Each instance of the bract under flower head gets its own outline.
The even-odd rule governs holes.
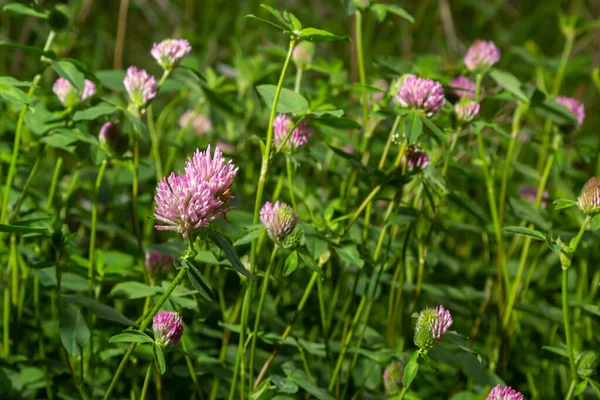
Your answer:
[[[439,112],[445,102],[443,87],[439,82],[428,79],[420,78],[413,75],[408,75],[402,82],[396,97],[398,101],[403,107],[407,108],[424,110],[427,116],[430,117]]]
[[[80,93],[66,78],[59,77],[55,82],[53,86],[53,91],[64,106],[72,107],[84,101],[93,96],[96,92],[96,86],[91,80],[84,80],[84,90]]]
[[[455,111],[458,121],[465,123],[472,121],[479,113],[480,109],[480,105],[476,102],[469,98],[465,97],[455,104]]]
[[[473,71],[479,68],[486,68],[495,65],[500,59],[500,51],[492,41],[488,41],[476,40],[468,50],[464,58],[464,62],[468,70]]]
[[[179,345],[183,332],[183,325],[180,315],[174,312],[164,311],[159,311],[153,318],[153,322],[152,326],[154,333],[155,342],[162,348],[169,348],[176,347]]]
[[[591,177],[586,183],[583,187],[580,195],[577,200],[578,206],[583,213],[588,216],[594,216],[600,213],[600,183],[597,177]]]
[[[204,152],[197,151],[186,163],[186,173],[182,175],[171,174],[168,178],[164,178],[159,182],[155,196],[156,206],[155,217],[165,224],[156,226],[157,230],[173,230],[181,233],[184,237],[188,237],[189,233],[201,227],[205,227],[218,218],[225,215],[231,208],[229,204],[234,198],[230,191],[235,176],[238,170],[230,160],[226,163],[219,148],[215,149],[214,156],[211,158],[210,147]]]
[[[284,146],[284,150],[291,152],[294,152],[305,146],[312,135],[314,131],[311,127],[310,129],[304,119],[294,130]],[[276,148],[280,148],[288,134],[290,129],[293,127],[293,120],[285,114],[279,114],[275,119],[273,123],[274,135],[274,144]]]
[[[523,400],[523,395],[519,392],[516,391],[509,386],[503,387],[500,385],[498,385],[492,389],[488,396],[486,400]]]
[[[418,318],[415,330],[414,343],[420,349],[426,351],[430,349],[442,339],[446,332],[453,322],[452,318],[448,310],[444,309],[443,305],[439,305],[434,308],[427,308],[421,311]]]
[[[154,43],[151,52],[152,55],[163,69],[168,70],[172,69],[185,57],[191,52],[192,48],[189,42],[183,39],[166,39],[159,43]]]
[[[574,114],[578,122],[575,128],[579,128],[583,123],[585,119],[585,110],[584,106],[581,102],[574,98],[562,96],[558,96],[556,99],[557,102],[566,108]]]
[[[453,89],[453,93],[460,99],[466,97],[474,100],[476,93],[476,83],[464,76],[459,76],[451,81],[448,86]]]
[[[136,68],[135,66],[130,66],[127,71],[124,81],[124,85],[131,101],[138,106],[142,106],[143,105],[156,96],[156,81],[154,77],[147,74],[145,70]]]
[[[298,220],[298,216],[294,211],[292,207],[282,202],[277,201],[273,204],[267,201],[263,206],[260,212],[260,219],[264,226],[266,227],[269,237],[278,244],[283,244],[288,236],[294,231]]]

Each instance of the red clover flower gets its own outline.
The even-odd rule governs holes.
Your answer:
[[[556,99],[557,103],[558,103],[566,108],[570,111],[575,115],[578,122],[575,128],[579,128],[583,123],[585,119],[585,109],[583,104],[574,98],[562,96],[558,96]]]
[[[425,169],[430,163],[427,153],[422,150],[414,145],[408,145],[405,151],[404,162],[409,172],[413,172],[417,173]]]
[[[453,89],[453,93],[460,99],[466,97],[474,100],[476,92],[476,83],[464,76],[459,76],[451,81],[448,86]]]
[[[85,79],[84,82],[84,90],[80,93],[66,78],[59,77],[55,82],[53,86],[53,91],[64,106],[72,107],[84,101],[93,96],[96,92],[96,86],[92,81]]]
[[[292,207],[283,202],[277,201],[273,204],[267,201],[263,206],[260,212],[260,219],[265,227],[270,238],[277,244],[286,248],[292,247],[296,245],[301,234],[297,227],[298,216],[295,212]]]
[[[439,82],[428,79],[420,78],[413,75],[409,75],[402,81],[396,97],[402,107],[414,109],[420,109],[424,110],[427,116],[430,117],[439,112],[445,102],[443,87]]]
[[[284,149],[290,152],[294,152],[305,146],[313,133],[313,129],[309,128],[305,120],[303,120],[295,129],[285,144]],[[290,130],[293,126],[293,120],[285,114],[279,114],[275,119],[273,123],[274,125],[274,144],[276,148],[279,148],[283,143]]]
[[[418,317],[415,330],[414,343],[421,350],[426,351],[430,349],[442,339],[446,332],[453,322],[450,312],[440,305],[433,308],[428,307],[421,311]]]
[[[160,253],[155,251],[146,251],[145,256],[145,266],[147,270],[151,273],[156,274],[167,271],[173,267],[173,257],[166,255]]]
[[[497,385],[496,387],[492,389],[488,396],[486,400],[523,400],[523,395],[519,392],[516,391],[509,386],[503,388],[501,385]]]
[[[183,128],[187,126],[193,132],[197,135],[201,136],[205,134],[211,130],[213,126],[212,121],[206,116],[202,114],[197,113],[193,110],[188,110],[180,117],[179,122],[180,127]]]
[[[145,70],[136,68],[135,66],[130,66],[127,71],[124,81],[124,85],[132,103],[136,104],[138,107],[143,105],[156,96],[156,81],[154,77],[147,74]]]
[[[479,114],[480,108],[480,104],[474,101],[467,97],[463,97],[460,101],[455,104],[455,111],[457,119],[462,123],[466,123],[471,121]]]
[[[99,136],[98,138],[101,145],[106,146],[111,149],[115,149],[117,147],[122,136],[122,132],[118,125],[112,122],[107,122],[103,124],[99,132]]]
[[[152,326],[154,333],[155,342],[162,348],[171,348],[176,347],[179,345],[183,332],[183,326],[181,318],[176,312],[160,311],[153,317],[153,322]]]
[[[189,42],[183,39],[166,39],[159,43],[154,43],[151,53],[158,63],[165,70],[170,71],[185,57],[191,52],[192,48]]]
[[[600,183],[597,177],[591,177],[586,183],[583,187],[580,195],[577,201],[579,209],[587,216],[592,217],[600,213]]]
[[[479,68],[486,68],[497,64],[500,59],[500,51],[492,41],[488,41],[476,40],[468,50],[464,58],[464,63],[469,71],[473,71]]]

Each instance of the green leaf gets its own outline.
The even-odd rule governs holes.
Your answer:
[[[124,91],[125,89],[123,81],[127,71],[119,70],[100,70],[95,73],[95,75],[100,82],[102,86],[112,90],[120,91]]]
[[[301,95],[291,90],[282,87],[281,90],[276,109],[277,113],[292,113],[298,115],[303,115],[309,110],[309,102]],[[268,107],[272,107],[277,87],[274,85],[261,85],[256,88],[259,93]]]
[[[577,385],[575,389],[574,394],[576,396],[582,395],[589,383],[587,379],[585,379],[580,382]]]
[[[109,293],[109,297],[120,297],[128,299],[136,299],[149,297],[157,294],[161,292],[160,288],[156,286],[150,286],[140,282],[134,281],[129,282],[122,282],[115,285]]]
[[[318,265],[309,254],[306,253],[306,250],[302,250],[298,251],[298,253],[304,262],[306,266],[314,272],[321,276],[323,276],[323,272],[319,267]]]
[[[113,336],[109,339],[109,343],[142,343],[140,344],[149,343],[154,343],[154,340],[143,332],[136,330],[126,330],[121,333]]]
[[[287,11],[286,10],[284,16],[288,17],[293,29],[296,30],[301,30],[302,28],[302,24],[298,18],[292,13]]]
[[[86,323],[81,308],[70,305],[63,308],[62,311],[60,321],[60,336],[62,344],[69,354],[73,356],[77,356],[81,354],[83,349],[90,338],[90,331]]]
[[[212,302],[215,298],[214,293],[212,289],[203,276],[195,266],[191,263],[184,259],[182,259],[182,265],[187,268],[187,274],[191,284],[200,294],[203,297],[207,300]]]
[[[16,106],[20,106],[24,104],[31,105],[31,100],[26,93],[19,89],[9,84],[4,82],[0,82],[0,97],[9,102],[16,105]]]
[[[125,326],[138,326],[135,322],[127,318],[122,314],[110,306],[100,303],[92,299],[85,297],[74,295],[62,295],[62,297],[65,301],[75,303],[85,307],[92,312],[98,317],[103,319],[121,324]]]
[[[422,132],[423,126],[420,116],[413,112],[407,115],[404,119],[404,132],[408,142],[408,144],[413,144],[417,141],[420,136]]]
[[[291,274],[297,269],[298,263],[298,255],[297,251],[292,251],[286,259],[284,267],[284,276],[287,276]]]
[[[340,257],[344,261],[351,263],[361,268],[364,266],[365,261],[361,258],[360,254],[356,245],[348,245],[341,247],[335,247],[336,252]]]
[[[490,75],[496,82],[500,86],[512,94],[518,99],[524,102],[528,102],[529,98],[526,95],[521,88],[522,84],[513,74],[495,69],[490,72]]]
[[[59,76],[66,79],[80,92],[82,92],[84,88],[84,74],[78,70],[76,66],[72,63],[68,61],[60,61],[52,60],[51,66]]]
[[[401,7],[391,4],[385,4],[380,3],[376,4],[372,4],[369,8],[381,23],[386,17],[387,13],[391,13],[401,17],[410,22],[410,23],[414,23],[414,18],[405,10]]]
[[[233,243],[234,248],[235,247],[250,243],[254,240],[258,238],[265,230],[265,228],[262,224],[260,227],[249,231],[248,233],[241,238],[237,240]]]
[[[549,351],[553,353],[563,357],[567,359],[569,358],[568,354],[567,349],[559,347],[551,346],[542,346],[542,349],[545,350]]]
[[[4,41],[0,41],[0,47],[4,47],[17,49],[26,51],[35,54],[53,59],[56,57],[55,53],[52,51],[45,51],[42,49],[30,46],[23,45]]]
[[[256,278],[243,266],[237,253],[232,245],[230,240],[224,235],[217,231],[211,231],[209,234],[209,238],[224,252],[226,257],[237,271],[248,278],[255,280]]]
[[[291,380],[287,378],[282,377],[278,375],[271,375],[271,382],[277,386],[279,394],[280,393],[293,394],[298,392],[299,387],[296,383]]]
[[[75,150],[75,146],[74,144],[77,140],[74,138],[70,137],[60,134],[53,134],[43,137],[40,141],[46,144],[51,147],[62,149],[68,152],[73,153]]]
[[[49,12],[42,10],[37,10],[31,7],[18,3],[11,3],[4,6],[2,10],[5,12],[9,11],[16,14],[23,15],[31,16],[44,19],[48,19]]]
[[[140,135],[141,139],[147,140],[149,136],[148,137],[148,132],[145,124],[137,117],[129,112],[124,108],[120,110],[123,111],[126,116],[135,128],[136,134]]]
[[[336,128],[345,129],[361,129],[361,125],[357,122],[349,118],[343,117],[337,118],[328,116],[324,116],[313,120],[317,123]]]
[[[433,123],[430,119],[426,117],[422,117],[421,119],[422,121],[431,131],[439,140],[441,142],[447,145],[448,143],[445,133]]]
[[[299,35],[301,39],[311,42],[324,42],[341,40],[350,41],[349,36],[340,36],[324,30],[309,27],[300,30]]]
[[[153,344],[153,356],[157,369],[161,375],[165,373],[166,369],[166,364],[164,355],[160,347],[156,344],[157,343]]]
[[[94,120],[100,116],[113,114],[114,112],[118,110],[117,107],[103,103],[75,113],[73,117],[73,121],[90,120]]]
[[[252,14],[248,14],[243,17],[246,18],[253,19],[264,23],[275,28],[276,29],[282,32],[286,32],[289,30],[285,28],[265,19],[256,16]]]
[[[268,12],[276,18],[280,23],[288,28],[288,29],[292,29],[292,28],[291,24],[282,17],[280,12],[277,10],[265,4],[262,4],[259,6]]]
[[[600,229],[600,215],[596,215],[592,220],[591,225],[593,231]]]
[[[519,235],[529,237],[534,239],[543,241],[547,241],[546,236],[541,232],[537,230],[531,229],[525,227],[515,226],[509,226],[502,229],[504,233]]]
[[[404,388],[408,389],[416,376],[418,371],[419,367],[418,359],[420,355],[418,352],[415,352],[405,367],[404,372],[402,383]]]
[[[0,232],[15,233],[23,234],[36,233],[44,233],[48,231],[48,228],[42,227],[32,227],[28,226],[14,225],[0,224]]]
[[[557,210],[566,209],[571,207],[578,204],[577,203],[577,202],[572,200],[566,199],[558,199],[553,201],[554,206],[555,205],[554,209]]]
[[[283,364],[282,368],[288,379],[292,381],[305,390],[313,396],[319,400],[335,400],[332,396],[327,393],[327,391],[316,386],[315,386],[303,370],[296,367],[294,363],[290,361]]]

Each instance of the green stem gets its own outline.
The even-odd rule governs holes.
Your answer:
[[[156,172],[156,180],[158,183],[163,176],[163,172],[160,154],[159,145],[159,139],[157,136],[153,116],[153,109],[151,104],[147,108],[147,120],[148,130],[151,142],[152,159],[154,159]]]
[[[16,166],[19,155],[21,136],[25,118],[28,108],[28,104],[23,104],[20,112],[15,131],[15,134],[11,159],[4,189],[3,197],[0,214],[0,223],[6,223],[9,197],[14,179],[16,174]],[[32,85],[27,94],[27,96],[30,100],[34,94],[38,84],[41,79],[41,74],[36,74],[32,81]],[[55,31],[50,31],[43,49],[44,52],[49,50],[55,37]]]
[[[387,141],[379,163],[378,168],[379,170],[383,170],[392,141],[393,143],[393,138],[395,133],[398,128],[399,124],[401,120],[401,116],[397,116],[394,121],[393,125],[389,133]]]
[[[272,252],[269,263],[264,276],[261,293],[257,310],[256,314],[251,345],[249,367],[250,371],[254,371],[256,346],[258,338],[258,331],[260,323],[261,316],[265,301],[266,297],[268,291],[269,281],[274,264],[278,249],[278,245],[275,245]]]
[[[290,157],[286,155],[286,167],[289,193],[292,206],[294,210],[298,210],[295,199],[294,191],[293,178],[293,171],[291,162]]]
[[[29,187],[33,181],[34,178],[39,168],[42,159],[41,155],[38,155],[31,170],[27,179],[22,189],[17,202],[11,215],[8,221],[13,221],[18,217],[20,209],[29,189]]]
[[[478,104],[480,102],[481,92],[481,88],[482,84],[483,74],[477,74],[476,77],[476,85],[475,96],[475,100]]]
[[[181,341],[182,349],[186,354],[185,353],[185,358],[186,364],[195,388],[199,395],[202,396],[202,391],[197,378],[193,363],[191,357],[187,354],[188,352],[187,347],[184,340]]]
[[[178,285],[179,285],[186,275],[186,270],[181,268],[171,284],[163,294],[146,317],[141,323],[139,329],[140,331],[144,331],[150,324],[154,316],[160,309]],[[120,376],[123,371],[130,356],[136,347],[138,343],[132,343],[123,357],[104,396],[104,400],[108,400],[118,381]]]
[[[272,145],[273,145],[274,121],[277,112],[276,111],[284,80],[296,43],[296,39],[291,38],[288,51],[279,79],[275,92],[270,115],[265,145],[265,149],[262,155],[261,169],[256,194],[253,221],[254,225],[259,223],[260,210],[262,205],[262,197],[267,178],[268,168]],[[253,240],[251,244],[251,273],[254,274],[256,268],[257,240]],[[240,354],[239,356],[241,364],[240,371],[240,377],[242,384],[242,395],[241,400],[244,400],[245,364],[245,358]],[[242,315],[247,315],[249,310],[252,293],[254,286],[254,282],[250,282],[249,286],[250,294],[245,297],[249,300],[244,302]],[[240,340],[238,352],[243,352],[244,335],[246,327],[246,322],[243,317],[240,326]],[[250,379],[250,389],[252,386],[252,379]],[[254,373],[250,371],[250,378]]]
[[[49,212],[52,206],[53,200],[54,198],[58,180],[63,161],[63,157],[59,157],[57,160],[50,187],[46,206],[46,210]]]
[[[88,297],[92,298],[93,285],[94,281],[95,261],[95,254],[97,223],[98,206],[100,190],[104,173],[107,165],[107,160],[105,159],[101,164],[98,173],[94,188],[94,198],[92,211],[91,226],[89,249],[88,276]]]
[[[297,68],[296,71],[296,76],[294,89],[295,93],[299,93],[300,91],[301,84],[303,73],[303,69],[301,68]]]
[[[352,216],[346,225],[342,237],[345,236],[356,221],[360,215],[367,206],[373,199],[381,189],[383,187],[380,185],[376,186],[362,203]]]
[[[361,11],[357,9],[355,12],[355,25],[356,45],[357,59],[359,72],[359,76],[361,84],[362,105],[363,123],[363,132],[365,133],[361,145],[361,153],[364,153],[367,147],[370,136],[366,134],[367,132],[369,119],[368,98],[366,83],[366,77],[364,63],[363,45],[362,22],[362,15]]]
[[[150,381],[153,363],[153,361],[150,361],[147,371],[144,381],[141,394],[140,396],[140,400],[144,400],[146,396]]]
[[[451,159],[455,149],[458,141],[460,137],[461,129],[462,128],[459,124],[456,131],[447,154],[443,167],[442,172],[442,176],[445,177],[448,167],[450,159]]]

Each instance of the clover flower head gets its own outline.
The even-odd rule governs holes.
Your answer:
[[[440,305],[433,308],[428,307],[421,311],[418,317],[415,330],[414,343],[420,349],[425,351],[430,349],[441,340],[453,322],[450,312]]]
[[[206,116],[202,114],[197,113],[193,110],[189,109],[179,118],[179,124],[181,128],[189,127],[191,131],[197,135],[201,136],[205,134],[211,130],[213,126],[211,119]]]
[[[179,345],[183,332],[183,325],[182,320],[178,313],[166,311],[159,311],[153,318],[153,322],[152,326],[154,333],[155,342],[162,348],[171,348],[176,347]]]
[[[465,97],[455,104],[455,111],[458,121],[465,123],[472,121],[479,113],[480,109],[480,104],[470,99],[470,98]]]
[[[600,213],[600,183],[597,177],[591,177],[586,183],[583,187],[580,195],[577,201],[579,209],[586,215],[592,217]]]
[[[289,152],[294,152],[305,146],[312,135],[314,130],[308,126],[304,119],[294,130],[285,144],[284,149]],[[278,148],[282,145],[291,128],[293,127],[293,120],[285,114],[279,114],[275,119],[273,123],[274,135],[274,145]]]
[[[530,185],[525,185],[520,188],[519,193],[522,199],[526,200],[532,203],[535,203],[537,199],[537,195],[538,191],[537,187]],[[542,194],[542,199],[540,205],[542,208],[546,208],[547,206],[548,191],[544,190]]]
[[[404,371],[404,367],[401,362],[397,361],[392,361],[385,369],[383,374],[383,378],[385,390],[387,396],[393,396],[399,393],[402,387],[402,382]]]
[[[584,106],[581,102],[574,98],[562,96],[558,96],[556,99],[557,103],[558,103],[566,108],[574,114],[578,122],[575,128],[579,128],[583,123],[585,119],[585,110]]]
[[[498,63],[500,59],[500,51],[492,41],[488,41],[476,40],[467,51],[467,52],[464,58],[464,63],[469,71],[473,71],[479,68],[483,68],[490,67]]]
[[[135,66],[130,66],[127,71],[124,81],[124,85],[131,101],[133,103],[140,107],[156,96],[156,81],[154,77],[149,75],[145,70],[136,68]]]
[[[85,79],[84,82],[84,90],[80,93],[66,78],[59,77],[55,82],[53,86],[53,91],[59,99],[62,104],[66,106],[71,107],[83,102],[94,95],[96,92],[96,86],[92,81]]]
[[[189,42],[183,39],[166,39],[159,43],[154,43],[151,52],[152,55],[162,68],[168,71],[172,69],[185,57],[191,52],[192,48]]]
[[[396,94],[396,98],[401,105],[405,108],[417,109],[424,110],[427,116],[430,117],[439,112],[445,103],[444,93],[442,85],[438,82],[430,79],[420,78],[414,75],[410,75],[402,80],[398,93]]]
[[[185,237],[195,230],[207,226],[212,222],[227,213],[232,208],[228,205],[234,198],[230,190],[238,170],[231,161],[225,162],[220,149],[216,148],[212,157],[209,146],[205,152],[198,151],[186,161],[185,174],[176,175],[172,173],[168,178],[164,178],[159,182],[155,197],[156,206],[155,218],[165,224],[156,226],[157,230],[171,230],[179,232]]]
[[[167,271],[173,267],[173,257],[166,255],[160,253],[155,251],[146,251],[145,256],[145,266],[147,270],[151,273],[156,274]]]
[[[422,150],[414,145],[408,145],[405,151],[404,162],[409,172],[413,172],[417,173],[425,169],[430,163],[427,153]]]
[[[521,393],[516,391],[509,386],[503,388],[501,385],[497,385],[497,386],[493,388],[489,394],[486,400],[523,400],[523,396]]]
[[[275,243],[280,244],[285,242],[289,235],[293,232],[296,227],[298,216],[295,212],[292,207],[283,202],[277,201],[273,204],[267,201],[263,206],[260,212],[260,219],[266,229],[269,236]]]
[[[373,101],[376,103],[380,103],[383,99],[385,95],[389,88],[389,84],[386,80],[382,79],[376,79],[371,85],[379,88],[383,90],[381,91],[374,91],[372,94]]]
[[[99,132],[98,138],[100,143],[109,147],[113,149],[117,147],[122,136],[122,132],[118,125],[112,122],[105,122],[102,126]]]
[[[307,41],[303,41],[296,45],[292,53],[292,59],[298,68],[305,68],[310,65],[314,56],[315,50],[315,44]]]
[[[449,87],[452,88],[453,93],[460,99],[466,97],[474,100],[476,93],[476,83],[464,76],[459,76],[451,81],[449,84]]]

